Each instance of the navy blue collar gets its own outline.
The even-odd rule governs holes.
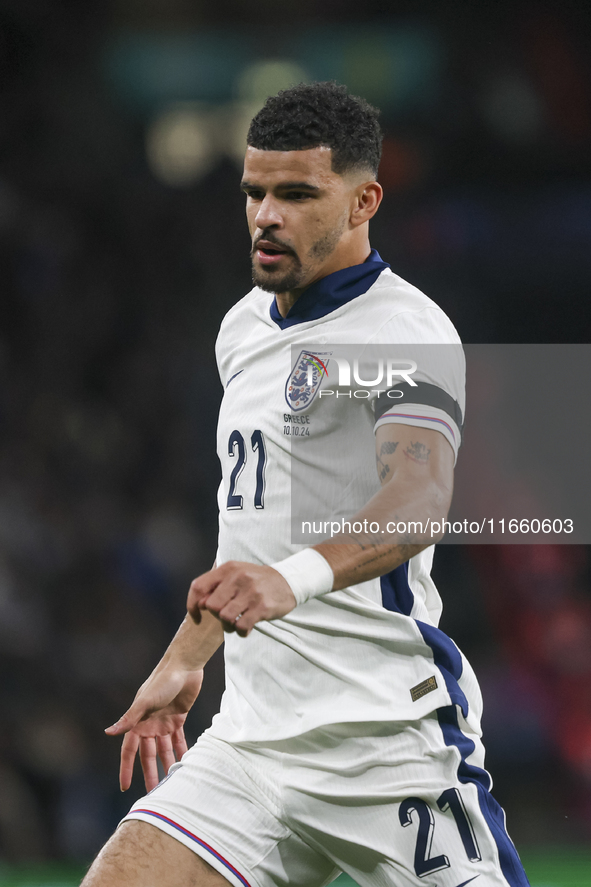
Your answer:
[[[270,317],[282,330],[300,323],[321,318],[367,291],[375,282],[383,270],[389,267],[388,263],[384,262],[376,250],[372,249],[370,254],[364,263],[339,270],[313,283],[305,290],[292,307],[285,318],[280,315],[275,297],[270,305]]]

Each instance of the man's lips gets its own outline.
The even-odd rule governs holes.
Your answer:
[[[256,245],[255,250],[255,254],[258,260],[261,265],[270,266],[274,265],[281,261],[284,256],[288,255],[291,251],[285,248],[281,245],[267,240],[259,240]]]

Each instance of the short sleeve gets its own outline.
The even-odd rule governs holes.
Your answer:
[[[383,325],[366,350],[366,357],[372,355],[374,362],[377,354],[384,354],[384,365],[390,371],[384,375],[386,384],[373,391],[372,405],[375,419],[375,429],[387,423],[405,424],[437,430],[449,441],[456,458],[462,440],[465,406],[465,356],[458,334],[444,312],[434,306],[425,309],[396,316]]]

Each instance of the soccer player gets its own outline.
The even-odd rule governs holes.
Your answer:
[[[375,109],[332,82],[297,86],[269,99],[250,124],[242,184],[251,238],[254,287],[224,318],[216,349],[225,392],[219,419],[218,451],[222,466],[219,548],[214,568],[191,583],[188,614],[159,665],[138,692],[130,709],[107,733],[123,736],[120,785],[128,789],[138,748],[149,794],[136,803],[86,875],[83,887],[214,887],[228,882],[236,887],[322,887],[344,870],[360,885],[517,887],[528,882],[490,789],[480,737],[481,698],[473,671],[454,643],[436,627],[442,607],[429,573],[434,549],[428,536],[348,531],[309,547],[291,542],[291,481],[294,465],[321,451],[326,461],[318,476],[337,474],[345,495],[357,480],[358,440],[372,441],[380,484],[353,518],[378,526],[415,520],[439,526],[447,514],[464,411],[463,370],[457,333],[444,313],[426,296],[398,277],[370,246],[368,228],[383,196],[376,178],[382,140]],[[442,345],[451,347],[452,359],[386,390],[384,385],[360,403],[328,391],[330,355],[343,343],[361,350],[376,346]],[[225,637],[226,687],[220,712],[193,748],[187,751],[182,724],[200,689],[203,667]],[[168,774],[158,785],[157,756]]]

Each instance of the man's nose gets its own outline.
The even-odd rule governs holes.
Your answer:
[[[283,218],[281,214],[276,200],[271,195],[267,195],[262,201],[255,217],[255,223],[257,227],[262,230],[270,227],[279,228],[283,227]]]

